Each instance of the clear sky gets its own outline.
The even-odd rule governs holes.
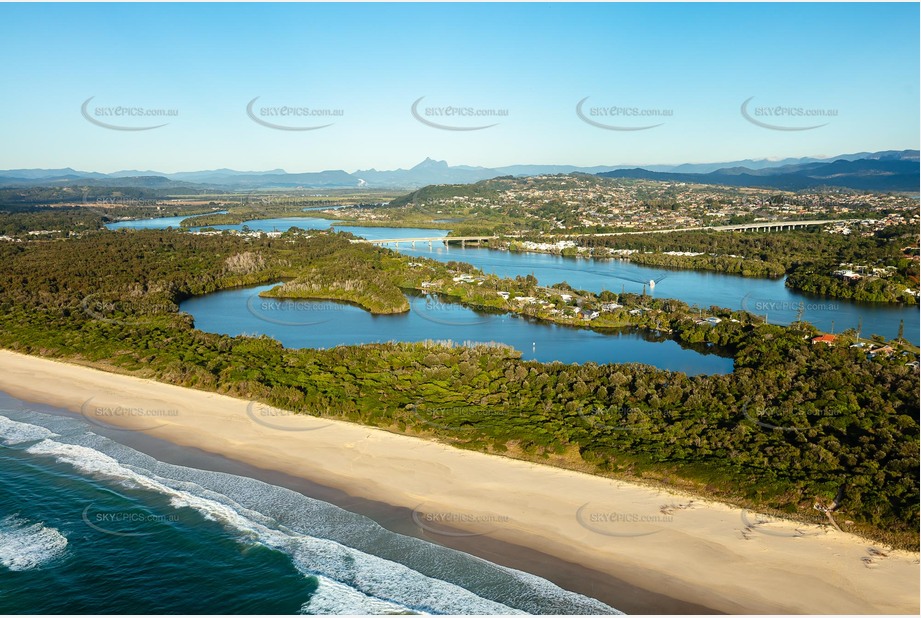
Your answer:
[[[69,167],[102,172],[130,169],[170,172],[220,168],[299,171],[409,168],[428,156],[455,165],[567,164],[604,165],[729,161],[734,159],[832,155],[919,146],[919,4],[816,4],[182,4],[64,5],[0,4],[0,43],[4,96],[0,97],[0,169]],[[507,111],[505,116],[487,118],[433,115],[439,106]],[[104,114],[116,107],[177,110],[178,114],[164,119]],[[341,111],[337,117],[270,116],[271,108],[285,107]],[[766,109],[778,106],[835,112],[818,120],[785,110],[768,117]],[[610,107],[660,110],[656,118],[600,113]],[[577,116],[576,106],[584,98],[583,118],[622,129],[661,124],[646,130],[614,130],[597,127]],[[746,111],[754,121],[782,128],[823,127],[798,131],[769,129],[744,118],[740,107],[751,97]],[[255,120],[291,127],[332,125],[311,131],[278,130]],[[164,126],[144,131],[111,130],[90,120],[121,127]],[[444,130],[416,118],[455,128],[499,124],[482,130]],[[258,96],[251,116],[246,105]],[[422,96],[415,117],[410,109]]]

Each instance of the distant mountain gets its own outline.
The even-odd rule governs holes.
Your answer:
[[[357,179],[343,170],[329,170],[325,171],[289,174],[280,169],[270,172],[235,172],[231,170],[219,170],[212,172],[198,172],[174,174],[166,176],[171,179],[183,179],[188,181],[220,188],[236,190],[247,190],[265,188],[341,188],[356,187],[360,184]]]
[[[613,166],[603,166],[583,167],[563,165],[513,165],[494,169],[500,175],[505,176],[509,175],[514,176],[529,176],[549,174],[564,174],[579,173],[594,174],[613,169]]]
[[[724,172],[731,169],[745,169],[752,171],[783,169],[791,171],[806,165],[827,163],[837,160],[880,159],[884,160],[888,159],[905,160],[914,152],[914,160],[918,160],[918,151],[891,151],[867,152],[845,154],[827,158],[805,157],[799,158],[744,160],[720,163],[690,164],[684,164],[673,166],[661,165],[639,166],[650,171],[703,174],[718,171]]]
[[[360,170],[350,173],[342,170],[296,173],[288,173],[281,169],[262,171],[208,170],[167,174],[154,171],[125,170],[108,174],[80,171],[69,168],[0,170],[0,187],[64,186],[68,185],[146,187],[206,190],[246,191],[272,189],[325,188],[369,188],[410,189],[439,184],[466,184],[503,176],[526,176],[579,173],[598,174],[607,177],[641,178],[739,186],[755,186],[794,190],[823,185],[882,191],[918,191],[919,150],[854,153],[826,159],[804,157],[775,160],[746,160],[721,163],[699,164],[632,166],[513,165],[493,168],[470,166],[451,166],[445,161],[428,158],[412,168],[391,170]]]
[[[621,169],[600,173],[601,177],[618,178],[635,178],[705,184],[770,188],[786,190],[800,190],[819,187],[837,187],[873,191],[897,191],[918,192],[921,179],[919,172],[919,151],[915,150],[875,152],[838,157],[830,161],[805,161],[768,168],[754,169],[743,166],[722,168],[706,173],[686,173],[654,171],[642,168]]]
[[[594,174],[615,169],[617,166],[597,166],[587,167],[567,165],[515,165],[491,168],[470,166],[449,166],[446,162],[426,158],[423,162],[408,170],[400,169],[391,171],[359,170],[353,174],[368,183],[368,186],[410,188],[422,187],[433,184],[461,184],[477,182],[503,176],[534,176],[539,175],[581,173]]]
[[[71,180],[63,179],[57,179],[32,186],[75,186],[93,188],[129,188],[175,190],[191,191],[192,192],[206,190],[201,185],[171,180],[162,176],[155,176],[111,177],[94,178],[82,177]],[[0,185],[4,184],[0,177]]]
[[[51,178],[78,178],[82,177],[95,178],[101,178],[106,176],[106,174],[91,172],[79,172],[70,168],[64,168],[62,169],[17,169],[0,171],[0,176],[7,177],[5,176],[31,180]]]
[[[76,172],[66,175],[60,175],[57,170],[12,170],[0,172],[0,186],[6,188],[45,186],[50,187],[68,185],[175,188],[180,189],[241,191],[276,188],[345,188],[361,186],[360,180],[342,170],[289,174],[281,170],[270,172],[236,172],[232,170],[222,170],[168,174],[146,171],[123,171],[107,174]],[[30,172],[26,176],[23,171]]]
[[[675,166],[642,166],[649,171],[702,174],[713,172],[718,170],[737,169],[760,170],[775,167],[815,162],[822,159],[807,158],[788,158],[780,160],[763,159],[755,160],[749,159],[738,161],[718,163],[689,164],[683,164]]]
[[[498,176],[503,174],[487,168],[463,166],[450,167],[447,162],[428,158],[410,169],[399,169],[390,171],[364,170],[358,170],[352,174],[370,187],[393,188],[409,188],[418,187],[434,184],[462,184],[476,182]]]

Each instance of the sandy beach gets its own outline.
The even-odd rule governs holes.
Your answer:
[[[130,429],[179,446],[193,448],[250,466],[333,488],[353,497],[404,508],[412,524],[448,545],[453,540],[492,539],[542,552],[559,560],[574,563],[634,586],[718,612],[737,613],[878,614],[917,614],[919,610],[919,555],[893,550],[829,528],[792,523],[685,495],[530,463],[465,451],[428,441],[343,422],[294,415],[238,399],[0,350],[0,389],[20,399],[65,408],[102,427]]]

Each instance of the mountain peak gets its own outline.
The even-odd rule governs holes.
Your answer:
[[[412,170],[439,169],[447,169],[448,165],[446,161],[442,160],[434,160],[428,157],[426,159],[412,168]]]

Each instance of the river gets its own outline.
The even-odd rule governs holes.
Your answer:
[[[568,327],[507,313],[500,314],[480,312],[430,296],[410,296],[410,312],[393,315],[373,315],[357,306],[329,301],[285,300],[258,297],[259,292],[270,289],[273,284],[223,291],[187,299],[180,304],[180,310],[193,316],[197,329],[229,336],[267,334],[290,348],[328,348],[340,345],[356,345],[397,341],[451,340],[459,344],[470,342],[494,342],[507,344],[521,351],[524,359],[551,362],[642,363],[691,375],[729,373],[733,370],[733,359],[713,354],[703,346],[696,351],[665,337],[633,330],[603,333],[584,328]]]
[[[764,279],[692,270],[674,270],[641,266],[624,260],[596,260],[532,253],[516,253],[472,247],[446,246],[442,243],[416,243],[416,248],[405,242],[394,248],[404,254],[428,257],[441,261],[457,260],[467,262],[487,272],[509,277],[534,275],[543,286],[565,281],[575,288],[598,292],[605,289],[615,292],[642,292],[645,281],[658,280],[654,288],[645,287],[653,295],[678,299],[690,305],[705,308],[715,305],[732,309],[744,309],[764,317],[771,323],[790,324],[802,310],[802,318],[826,332],[839,332],[861,326],[861,336],[868,337],[875,334],[890,338],[897,337],[900,322],[904,321],[904,337],[916,345],[921,341],[918,307],[875,303],[861,303],[842,299],[818,297],[793,291],[784,285],[784,278]],[[303,229],[327,229],[331,227],[373,240],[384,239],[446,236],[447,230],[340,225],[326,219],[306,217],[286,217],[245,222],[241,224],[213,226],[218,229],[248,229],[256,231],[284,231],[292,227]],[[177,227],[184,216],[111,223],[110,228],[162,229],[170,226]]]

